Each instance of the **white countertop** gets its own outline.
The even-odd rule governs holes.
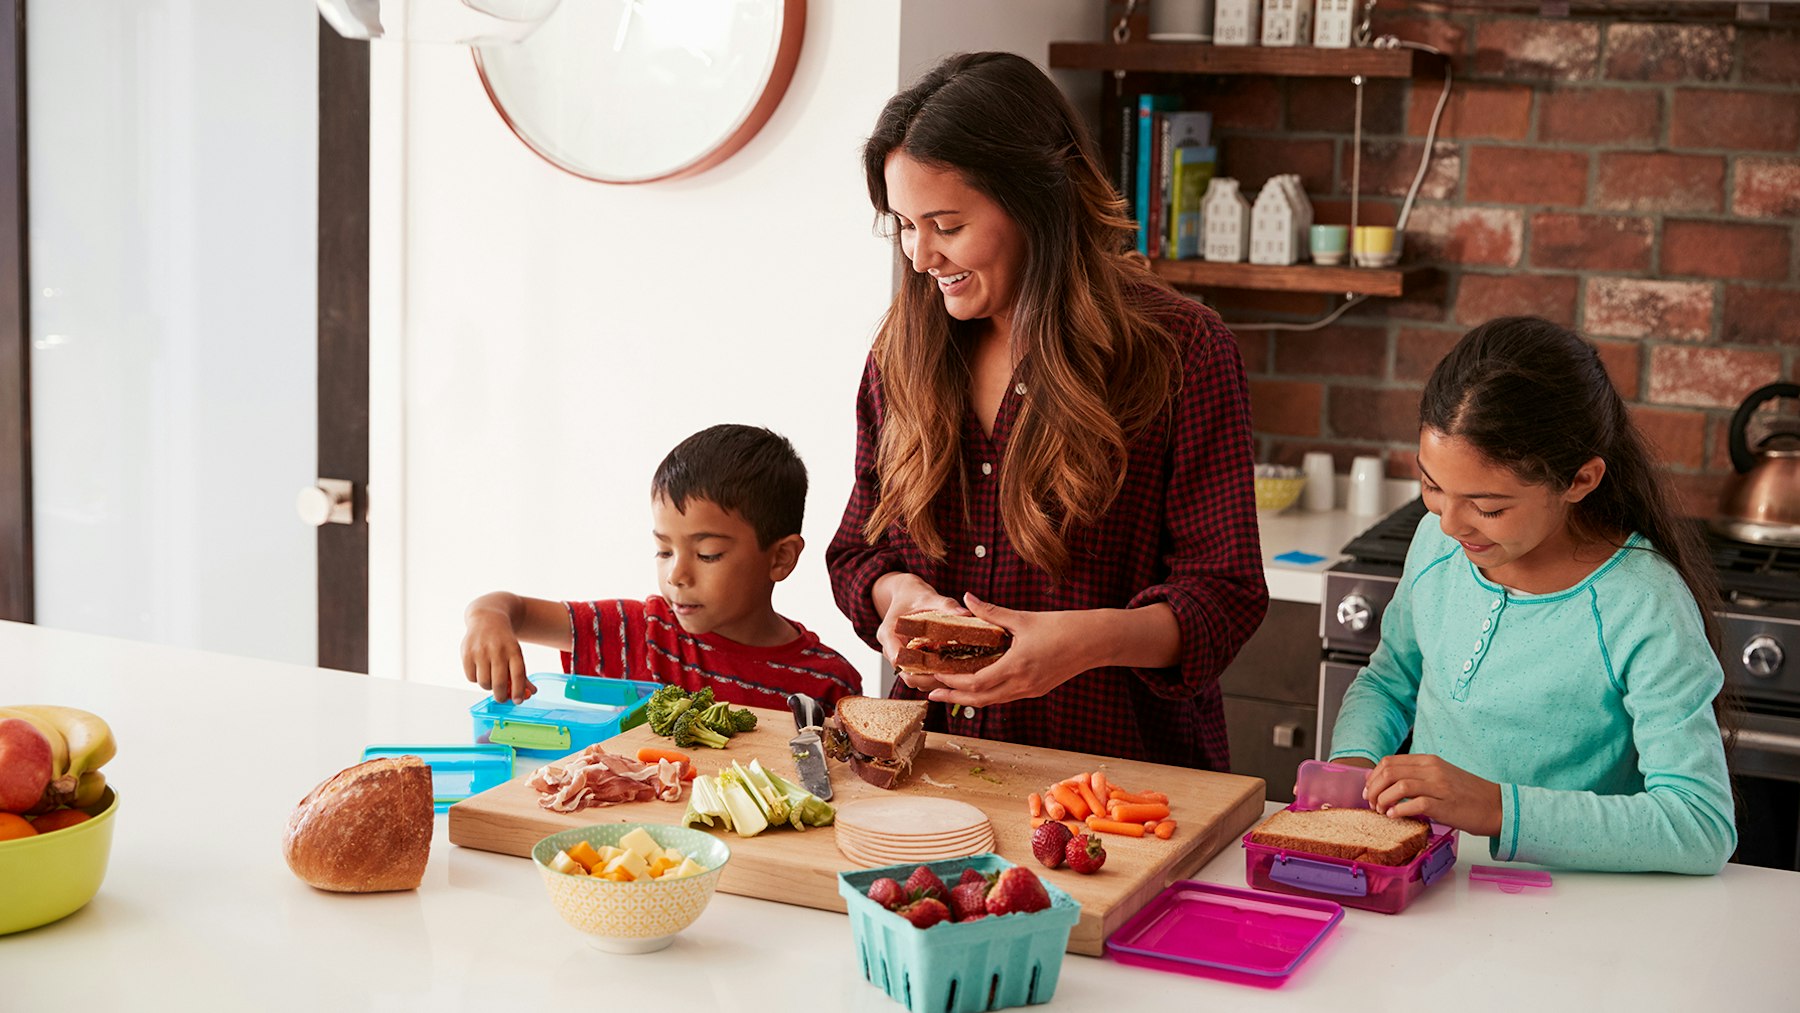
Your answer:
[[[1309,513],[1300,503],[1280,513],[1257,512],[1266,583],[1272,600],[1318,604],[1323,600],[1324,571],[1347,557],[1340,551],[1345,544],[1388,514],[1419,495],[1418,482],[1387,479],[1384,488],[1382,511],[1374,514],[1352,514],[1345,509],[1345,477],[1337,476],[1336,510]],[[1276,558],[1293,553],[1303,553],[1321,558],[1310,562]]]
[[[530,861],[450,846],[441,816],[424,884],[417,892],[353,896],[317,892],[290,875],[279,843],[289,810],[314,784],[356,760],[371,743],[467,743],[474,693],[0,623],[0,703],[54,702],[92,709],[114,724],[121,752],[106,769],[121,798],[110,867],[96,900],[60,923],[0,939],[0,1008],[7,1011],[202,1010],[841,1010],[894,1013],[902,1008],[861,978],[845,916],[720,894],[696,923],[662,953],[620,957],[595,950],[556,917]],[[1800,874],[1735,866],[1709,878],[1557,872],[1549,892],[1505,895],[1467,881],[1469,864],[1487,862],[1484,843],[1465,838],[1454,872],[1397,917],[1350,910],[1332,935],[1283,988],[1265,989],[1129,967],[1101,958],[1067,956],[1052,1006],[1066,1010],[1173,1009],[1381,1011],[1447,1003],[1459,1012],[1565,1009],[1689,1010],[1794,1008],[1792,936],[1800,906]],[[1228,846],[1197,878],[1243,886],[1243,852]]]

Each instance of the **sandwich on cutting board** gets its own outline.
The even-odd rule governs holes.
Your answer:
[[[895,665],[902,670],[923,674],[970,674],[984,669],[1002,656],[1010,645],[1011,636],[1005,629],[975,617],[946,611],[921,611],[900,617],[895,623],[895,633],[909,639],[896,658]]]
[[[896,788],[910,772],[913,761],[924,748],[927,736],[923,726],[928,708],[926,701],[849,696],[838,700],[834,714],[824,724],[824,744],[828,756],[849,764],[857,775],[880,789]]]

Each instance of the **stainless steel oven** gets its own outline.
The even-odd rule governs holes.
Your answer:
[[[1730,760],[1738,803],[1740,846],[1734,862],[1800,870],[1800,549],[1738,542],[1705,532],[1725,602],[1718,616],[1722,630],[1721,659],[1727,680],[1740,702],[1741,726]],[[1378,642],[1381,614],[1393,597],[1413,531],[1426,510],[1417,499],[1377,523],[1343,548],[1350,559],[1328,570],[1319,623],[1322,646],[1315,741],[1319,759],[1330,755],[1330,734],[1345,691]]]

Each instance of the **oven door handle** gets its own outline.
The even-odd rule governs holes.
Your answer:
[[[1800,758],[1800,737],[1754,729],[1740,729],[1737,735],[1736,744],[1738,748],[1754,749],[1790,758]]]

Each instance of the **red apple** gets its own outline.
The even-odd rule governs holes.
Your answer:
[[[36,805],[42,798],[54,771],[52,749],[48,740],[29,722],[15,718],[0,719],[0,811],[22,813]]]

